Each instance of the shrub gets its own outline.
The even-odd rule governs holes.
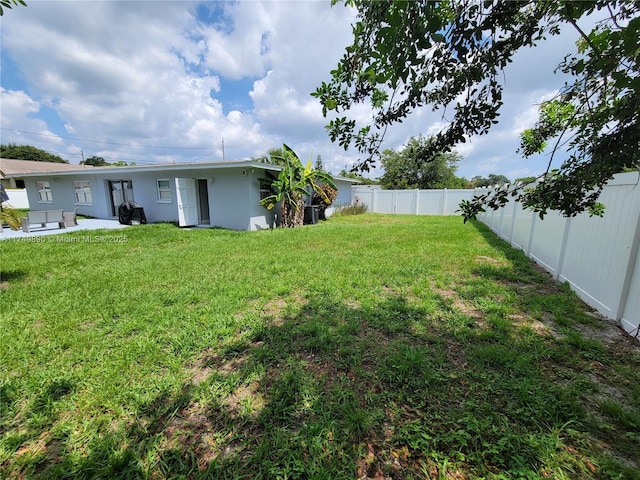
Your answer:
[[[341,205],[337,206],[334,215],[356,215],[366,213],[368,209],[367,205],[359,202],[359,198],[356,196],[354,199],[354,203],[347,205]]]

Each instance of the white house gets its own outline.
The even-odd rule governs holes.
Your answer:
[[[256,230],[274,227],[276,220],[274,211],[261,206],[259,202],[267,192],[259,179],[267,177],[267,171],[276,175],[283,167],[251,161],[227,161],[207,163],[187,163],[139,166],[78,168],[41,172],[15,173],[9,176],[24,181],[31,210],[77,210],[78,214],[103,219],[117,218],[119,205],[127,201],[135,202],[143,207],[148,222],[174,222],[182,226],[207,225],[238,230]],[[334,178],[339,193],[335,203],[350,203],[352,179]]]

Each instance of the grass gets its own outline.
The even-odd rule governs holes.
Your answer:
[[[458,217],[414,217],[365,214],[335,218],[314,226],[285,231],[235,232],[220,230],[181,230],[170,225],[145,225],[116,233],[98,232],[99,241],[86,242],[81,232],[38,243],[0,242],[2,276],[0,334],[0,478],[256,478],[533,479],[537,478],[640,479],[640,352],[628,339],[605,343],[597,335],[600,325],[567,286],[555,284],[522,254],[506,245],[480,224],[463,224]]]

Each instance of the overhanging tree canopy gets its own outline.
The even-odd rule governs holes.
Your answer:
[[[417,107],[430,105],[435,109],[451,108],[454,112],[450,123],[432,142],[433,154],[444,151],[476,134],[485,134],[497,122],[502,104],[503,70],[521,48],[535,45],[550,35],[558,34],[563,23],[575,28],[581,39],[576,49],[557,68],[573,76],[573,82],[564,85],[555,99],[542,106],[539,122],[523,135],[521,151],[525,156],[541,150],[549,141],[553,153],[565,150],[568,157],[557,170],[548,169],[535,188],[507,187],[479,197],[463,206],[463,216],[471,218],[486,206],[498,208],[512,195],[542,215],[549,209],[557,209],[569,217],[587,209],[597,210],[597,199],[603,185],[616,172],[640,166],[640,135],[638,125],[640,110],[640,79],[638,72],[640,25],[638,2],[608,1],[561,2],[519,1],[388,1],[346,0],[347,4],[358,8],[358,20],[353,28],[353,41],[332,74],[332,81],[323,84],[312,94],[321,100],[325,117],[329,111],[348,112],[355,104],[369,102],[375,113],[371,124],[362,125],[347,116],[337,117],[327,125],[330,137],[346,149],[353,145],[365,155],[358,168],[366,170],[374,163],[387,127],[404,119]],[[577,22],[595,11],[605,12],[607,18],[586,33]]]

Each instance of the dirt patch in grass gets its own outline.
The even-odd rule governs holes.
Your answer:
[[[616,322],[593,312],[587,312],[587,315],[597,320],[595,323],[589,325],[583,324],[576,325],[576,328],[587,338],[600,341],[606,345],[610,345],[622,350],[626,350],[630,352],[640,352],[640,340],[631,336]]]
[[[282,326],[284,323],[284,318],[292,307],[301,308],[308,304],[308,299],[296,294],[285,297],[280,296],[263,303],[263,300],[259,299],[253,300],[249,308],[244,310],[243,312],[250,311],[259,312],[260,316],[267,319],[270,319],[273,325],[278,326]],[[235,317],[241,317],[244,313],[238,313]]]
[[[313,354],[300,354],[299,356],[302,361],[304,370],[312,374],[316,379],[324,380],[325,384],[325,388],[330,388],[334,386],[334,381],[338,376],[340,372],[332,362],[328,361],[324,358]]]
[[[240,352],[234,352],[233,355],[221,355],[212,349],[205,350],[197,360],[187,370],[191,379],[191,384],[195,386],[207,380],[212,373],[216,372],[224,376],[227,376],[242,369],[247,363],[251,350],[262,345],[262,342],[254,342],[249,344],[247,349]]]
[[[482,255],[474,257],[476,258],[474,259],[479,262],[496,266],[506,266],[507,264],[504,260],[500,260],[492,257]]]
[[[197,458],[198,467],[202,470],[206,470],[211,462],[217,458],[222,458],[230,453],[226,448],[231,432],[217,428],[218,424],[206,415],[201,405],[197,404],[190,404],[179,412],[168,424],[164,431],[165,439],[162,450],[175,449]]]
[[[262,411],[265,405],[265,400],[259,390],[260,386],[259,382],[254,381],[247,385],[241,385],[232,393],[225,398],[222,402],[228,409],[230,416],[235,419],[242,417],[246,417],[256,418]]]
[[[474,322],[480,328],[486,328],[487,325],[482,312],[465,302],[455,290],[439,288],[432,284],[431,289],[443,299],[450,302],[453,308],[467,317]]]
[[[195,386],[205,381],[210,376],[213,371],[210,364],[215,361],[218,357],[211,349],[207,349],[195,362],[194,365],[187,369],[191,379],[191,384]]]

